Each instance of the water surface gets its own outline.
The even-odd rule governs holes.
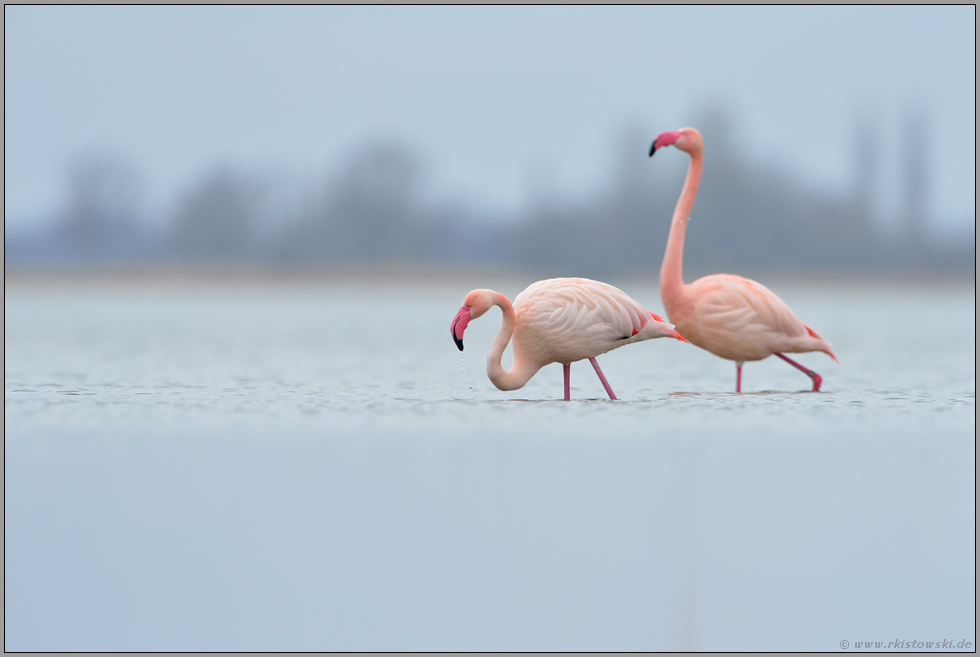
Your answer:
[[[745,365],[742,395],[734,395],[735,366],[687,344],[662,339],[624,347],[598,359],[620,401],[610,402],[588,363],[572,365],[572,402],[562,402],[561,367],[549,366],[520,391],[500,392],[485,377],[485,356],[500,324],[497,310],[470,324],[462,356],[449,338],[449,323],[470,285],[404,282],[320,285],[7,285],[5,303],[5,637],[7,650],[666,650],[832,650],[843,640],[975,639],[975,303],[972,288],[772,285],[805,321],[833,344],[840,365],[819,353],[797,359],[825,377],[822,393],[809,393],[809,379],[776,359]],[[663,312],[654,285],[620,285],[654,312]],[[511,298],[524,286],[504,282],[494,285]]]

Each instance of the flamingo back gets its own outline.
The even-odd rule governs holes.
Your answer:
[[[623,345],[652,338],[672,336],[671,326],[658,318],[616,287],[593,280],[581,278],[557,278],[535,282],[516,297],[514,305],[517,320],[513,339],[515,355],[520,352],[537,362],[571,362],[594,357]]]
[[[681,316],[674,317],[680,331],[693,343],[721,357],[740,362],[760,360],[778,352],[798,352],[823,351],[830,354],[830,346],[805,325],[777,295],[760,283],[736,275],[718,274],[697,279],[689,286],[689,298],[694,301]]]

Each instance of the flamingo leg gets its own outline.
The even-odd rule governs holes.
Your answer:
[[[815,372],[806,368],[800,364],[787,357],[780,353],[775,353],[775,355],[806,374],[813,380],[813,385],[812,392],[818,392],[822,383],[822,377]]]
[[[563,364],[564,384],[564,400],[569,402],[570,398],[570,363]]]
[[[591,358],[589,359],[597,374],[600,380],[611,400],[617,400],[617,398],[607,381],[602,372],[595,358]]]
[[[737,372],[736,383],[736,392],[740,394],[742,363],[736,363]]]

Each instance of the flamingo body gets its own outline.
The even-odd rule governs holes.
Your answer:
[[[673,215],[660,277],[661,297],[668,316],[692,343],[720,357],[735,361],[737,371],[736,392],[740,392],[742,366],[744,362],[760,360],[775,355],[807,374],[813,380],[813,391],[819,391],[822,377],[782,354],[786,352],[794,353],[818,351],[826,353],[836,361],[830,345],[801,321],[777,295],[760,283],[732,274],[717,274],[704,277],[684,285],[682,273],[683,250],[686,227],[697,191],[701,172],[703,143],[700,133],[691,127],[660,133],[651,145],[650,156],[659,148],[672,146],[691,155],[686,179]]]
[[[664,304],[668,315],[690,342],[720,357],[738,362],[761,360],[776,353],[796,353],[822,351],[832,355],[830,345],[801,321],[777,295],[760,283],[743,277],[727,274],[717,274],[703,277],[686,286],[681,298]]]
[[[587,358],[591,361],[610,397],[616,399],[595,360],[597,356],[624,345],[660,337],[672,337],[683,340],[673,327],[613,286],[584,278],[555,278],[534,283],[518,295],[512,305],[502,294],[486,289],[472,290],[466,297],[451,326],[452,335],[461,351],[463,334],[470,320],[481,316],[495,304],[502,309],[503,323],[488,355],[487,366],[488,376],[497,388],[504,390],[520,389],[541,368],[552,363],[561,363],[565,366],[566,396],[568,400],[568,365]],[[513,364],[510,371],[504,371],[500,363],[503,350],[513,340]]]
[[[514,303],[517,322],[513,339],[515,356],[520,350],[544,365],[554,362],[569,363],[595,357],[622,346],[654,338],[673,336],[673,328],[616,287],[600,282],[582,278],[558,278],[535,282],[516,297]]]

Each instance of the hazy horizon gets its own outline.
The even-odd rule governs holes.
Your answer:
[[[658,131],[692,123],[705,107],[722,107],[733,120],[732,138],[745,161],[786,173],[814,192],[839,197],[853,192],[861,125],[866,125],[879,162],[870,198],[882,217],[899,216],[907,148],[922,152],[926,221],[931,231],[960,232],[975,224],[975,7],[752,8],[534,8],[5,7],[5,228],[10,231],[53,220],[65,205],[68,171],[81,158],[108,155],[129,163],[138,174],[148,218],[165,216],[189,187],[218,167],[256,171],[305,185],[327,178],[366,143],[399,142],[419,153],[426,197],[465,206],[471,215],[515,216],[541,198],[583,199],[607,187],[626,138],[646,142]],[[922,134],[906,135],[909,116],[920,116],[928,127]]]

